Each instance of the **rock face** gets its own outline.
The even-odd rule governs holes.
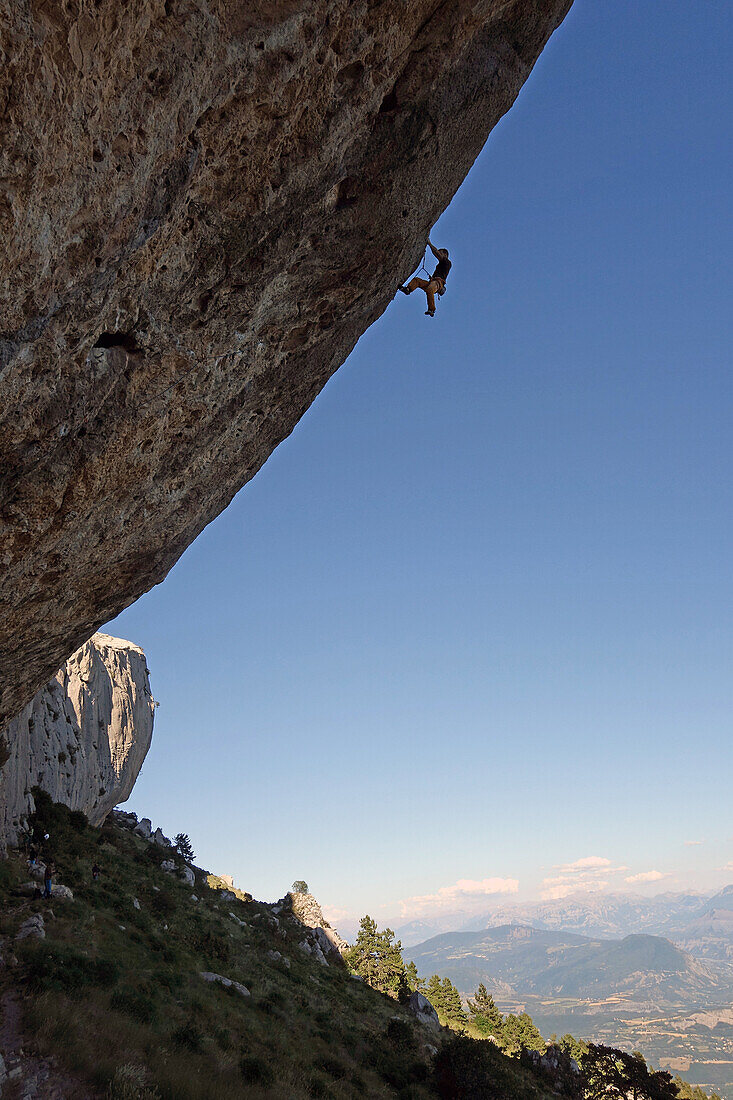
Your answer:
[[[0,0],[0,365],[3,401],[0,405],[0,730],[94,630],[163,578],[197,533],[220,512],[286,436],[419,260],[430,228],[455,193],[496,122],[510,106],[572,0],[280,0],[165,0],[36,3],[32,0]]]
[[[410,995],[409,1002],[409,1007],[421,1024],[429,1029],[438,1032],[441,1030],[440,1022],[436,1011],[430,1001],[422,994],[417,990]]]
[[[53,679],[33,699],[0,738],[0,759],[6,758],[0,769],[0,835],[15,843],[18,821],[34,809],[31,788],[37,784],[54,799],[86,814],[93,824],[101,824],[112,807],[128,798],[149,748],[152,736],[154,708],[144,652],[132,643],[98,633],[70,657]]]
[[[319,945],[321,950],[327,953],[331,952],[340,954],[350,946],[325,919],[319,904],[315,897],[309,893],[288,893],[283,901],[283,906],[289,906],[294,916],[305,926],[315,931],[315,942]]]

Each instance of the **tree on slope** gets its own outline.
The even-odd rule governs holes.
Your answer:
[[[394,942],[394,933],[389,927],[380,932],[375,921],[367,915],[361,921],[355,945],[344,954],[345,961],[374,989],[399,1000],[405,999],[409,993],[400,941]]]
[[[664,1071],[653,1072],[639,1053],[632,1054],[601,1045],[589,1044],[588,1051],[583,1060],[582,1069],[586,1079],[586,1100],[677,1100],[678,1090],[670,1074]]]
[[[405,967],[405,979],[410,992],[422,991],[426,981],[419,976],[415,962],[411,960]]]
[[[500,1035],[503,1021],[502,1016],[495,1004],[493,998],[488,992],[484,983],[480,983],[473,1000],[468,1000],[468,1008],[471,1022],[482,1035],[494,1035],[498,1040]]]
[[[558,1042],[559,1047],[570,1057],[574,1060],[579,1067],[581,1066],[584,1058],[588,1052],[588,1045],[585,1041],[576,1039],[572,1034],[566,1033]]]
[[[192,862],[195,858],[195,854],[188,835],[184,833],[180,833],[175,836],[174,845],[181,856],[188,862]]]
[[[716,1093],[706,1094],[703,1089],[698,1086],[693,1086],[686,1082],[678,1076],[675,1076],[674,1083],[677,1087],[679,1100],[721,1100],[721,1097]]]
[[[443,1002],[443,989],[440,977],[434,973],[429,979],[424,990],[424,994],[438,1014],[442,1016]]]
[[[500,1041],[505,1053],[515,1056],[520,1054],[522,1050],[536,1050],[544,1053],[547,1044],[528,1013],[522,1013],[517,1016],[509,1013],[504,1017],[501,1030]]]
[[[442,1014],[447,1025],[454,1030],[464,1033],[467,1028],[468,1019],[462,1005],[460,994],[447,976],[442,983]]]

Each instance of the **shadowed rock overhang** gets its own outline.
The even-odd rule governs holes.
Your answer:
[[[0,730],[92,633],[164,577],[191,541],[223,509],[291,430],[361,335],[389,304],[400,280],[418,263],[428,231],[453,196],[496,122],[510,106],[572,0],[321,0],[203,0],[149,0],[136,4],[0,0],[0,469]]]

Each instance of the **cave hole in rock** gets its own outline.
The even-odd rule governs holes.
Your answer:
[[[393,88],[383,99],[379,109],[379,113],[383,114],[397,109],[398,105],[395,88]]]
[[[114,332],[102,332],[98,337],[92,349],[122,348],[130,354],[138,352],[141,350],[137,344],[134,331],[118,331]]]
[[[339,84],[343,85],[356,83],[361,77],[364,71],[364,64],[360,61],[356,61],[345,66],[338,71],[336,79]]]
[[[349,207],[356,203],[357,199],[357,181],[352,177],[346,177],[339,183],[336,197],[335,208],[339,210]]]

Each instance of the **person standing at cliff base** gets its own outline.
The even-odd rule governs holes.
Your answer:
[[[436,249],[429,239],[428,245],[438,263],[432,275],[428,280],[414,276],[406,286],[402,285],[398,289],[408,295],[415,289],[423,289],[426,294],[428,308],[425,312],[427,316],[433,317],[435,313],[435,294],[442,296],[446,289],[446,281],[452,265],[449,259],[449,251],[444,248]]]
[[[44,876],[44,886],[43,897],[49,900],[52,896],[52,882],[55,871],[55,867],[52,860],[48,859],[45,865]]]

